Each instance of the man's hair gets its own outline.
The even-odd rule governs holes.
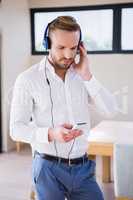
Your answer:
[[[49,24],[49,29],[48,34],[50,37],[50,33],[56,30],[57,29],[68,31],[79,31],[81,33],[80,25],[79,25],[74,17],[68,16],[60,16],[58,17]]]

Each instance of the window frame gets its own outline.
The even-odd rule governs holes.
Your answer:
[[[121,53],[124,54],[128,54],[133,53],[133,50],[122,50],[121,47],[121,35],[122,29],[121,31],[122,17],[122,9],[125,8],[133,8],[133,3],[122,3],[120,4],[116,4],[98,5],[91,5],[81,6],[63,7],[56,7],[38,8],[31,8],[30,11],[31,37],[31,51],[32,55],[46,55],[49,53],[46,51],[37,51],[35,48],[35,29],[34,25],[35,23],[34,19],[35,13],[42,12],[53,12],[72,11],[93,10],[97,10],[112,9],[113,11],[113,32],[112,39],[113,37],[112,46],[112,50],[108,50],[104,51],[103,50],[99,51],[87,51],[88,54],[117,54]]]

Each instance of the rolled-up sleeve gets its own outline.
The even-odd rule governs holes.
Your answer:
[[[90,97],[91,97],[91,101],[93,105],[101,114],[106,115],[106,117],[111,117],[118,113],[118,107],[114,95],[110,93],[107,89],[103,87],[101,83],[93,76],[92,77],[89,81],[84,81],[84,83]]]
[[[10,135],[13,140],[18,141],[29,143],[37,142],[40,143],[49,143],[48,138],[48,131],[49,127],[39,127],[30,123],[34,107],[34,103],[33,98],[31,94],[30,86],[28,83],[27,79],[22,75],[23,74],[19,75],[15,83],[13,91],[13,96],[11,105],[10,120]]]

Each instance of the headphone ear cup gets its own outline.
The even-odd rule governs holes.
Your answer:
[[[79,47],[82,42],[82,33],[80,29],[80,36],[78,45],[78,49],[79,51]]]
[[[47,46],[49,50],[51,47],[51,42],[49,37],[47,37]]]
[[[43,46],[44,44],[45,49],[50,49],[51,47],[51,45],[50,40],[48,36],[47,35],[44,39]]]
[[[49,49],[50,49],[51,45],[50,44],[50,40],[48,36],[48,31],[50,23],[49,22],[45,30],[44,35],[43,41],[43,45],[46,50]]]

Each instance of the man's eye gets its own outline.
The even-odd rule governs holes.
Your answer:
[[[60,48],[60,50],[65,48],[63,47],[58,47],[59,50]]]
[[[71,50],[76,50],[77,48],[78,47],[75,47],[71,48]]]

